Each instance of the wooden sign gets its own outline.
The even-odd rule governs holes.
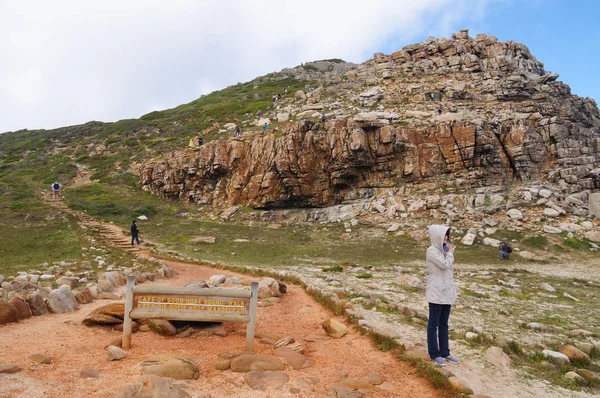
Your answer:
[[[135,286],[135,276],[130,275],[127,279],[125,311],[122,346],[126,349],[130,347],[131,339],[131,325],[132,319],[156,319],[179,320],[213,322],[243,322],[248,323],[246,338],[246,351],[252,351],[255,327],[258,290],[258,282],[253,282],[250,290],[223,288],[185,288],[169,286]]]

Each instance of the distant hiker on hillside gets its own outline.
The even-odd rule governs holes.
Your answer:
[[[508,245],[503,242],[500,242],[499,245],[499,252],[500,260],[509,260],[510,253],[512,252],[512,248]]]
[[[60,187],[61,187],[59,183],[57,182],[53,182],[55,183],[51,184],[51,195],[53,200],[54,200],[58,199],[59,195]]]
[[[202,137],[198,137],[198,146],[202,146],[203,144],[203,139]]]
[[[324,112],[321,116],[321,120],[324,124],[326,121],[326,115]]]
[[[443,95],[441,91],[438,93],[439,101],[442,102],[443,96]]]
[[[263,127],[263,131],[266,132],[268,129],[268,124],[269,123],[265,122]]]
[[[438,114],[440,114],[441,116],[442,110],[443,108],[441,103],[440,102],[438,109]]]
[[[140,246],[139,234],[139,230],[136,223],[136,220],[133,220],[131,226],[130,231],[131,229],[131,235],[132,239],[131,241],[131,245],[134,246],[134,239],[137,243],[137,246]]]
[[[443,225],[430,225],[429,230],[431,243],[426,252],[426,261],[428,272],[428,278],[426,288],[426,298],[429,305],[429,314],[427,330],[427,342],[429,356],[435,364],[442,367],[446,365],[446,361],[455,364],[461,363],[459,359],[450,354],[448,322],[452,306],[456,300],[457,295],[456,288],[453,278],[453,270],[455,246],[450,243],[450,227]]]
[[[237,126],[236,129],[236,137],[240,137],[241,135],[241,131],[239,126]]]
[[[432,102],[435,101],[435,97],[433,92],[430,92],[429,95],[430,99]]]

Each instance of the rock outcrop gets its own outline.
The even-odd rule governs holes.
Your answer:
[[[284,124],[277,133],[258,134],[210,142],[197,150],[183,150],[146,162],[139,171],[144,189],[165,198],[174,198],[221,207],[235,205],[269,208],[326,206],[369,196],[374,189],[431,181],[461,187],[478,187],[533,180],[557,184],[564,194],[600,189],[600,115],[595,101],[571,95],[569,87],[557,80],[558,74],[548,73],[523,44],[499,41],[493,36],[479,35],[474,39],[462,30],[448,39],[429,39],[424,43],[410,45],[390,55],[379,53],[363,64],[338,66],[337,73],[320,74],[325,85],[286,103],[275,105],[271,115],[260,116],[276,119],[279,112],[289,113],[291,122]],[[307,113],[327,113],[327,122],[312,118],[299,121]]]

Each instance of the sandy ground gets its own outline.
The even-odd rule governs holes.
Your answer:
[[[204,374],[197,380],[183,382],[191,396],[197,393],[208,392],[214,397],[323,397],[335,382],[340,371],[348,371],[350,378],[365,378],[369,372],[377,372],[396,389],[390,392],[376,386],[372,391],[372,397],[437,397],[437,392],[427,381],[415,375],[415,370],[408,365],[395,360],[391,354],[382,352],[373,347],[369,339],[352,330],[343,339],[328,339],[316,342],[304,342],[303,338],[310,335],[326,336],[319,323],[332,316],[298,286],[288,286],[288,293],[282,297],[281,303],[258,309],[257,331],[293,336],[308,347],[307,357],[314,361],[314,367],[300,370],[286,369],[291,381],[278,391],[252,391],[243,380],[243,374],[226,371],[216,371],[213,366],[222,353],[243,351],[245,347],[244,324],[234,323],[224,324],[229,333],[227,337],[193,335],[187,338],[166,337],[150,332],[132,334],[132,347],[128,352],[128,357],[121,361],[108,361],[105,346],[112,340],[121,336],[120,332],[102,327],[86,327],[80,323],[92,310],[110,301],[98,301],[82,306],[76,312],[35,317],[12,324],[0,326],[0,363],[12,363],[24,368],[21,372],[13,374],[0,374],[0,397],[113,397],[123,390],[125,385],[135,383],[141,375],[141,361],[152,355],[166,353],[182,355],[194,359]],[[236,274],[200,266],[174,262],[169,262],[179,273],[174,279],[160,280],[156,284],[184,285],[189,282],[204,279],[218,273],[229,275]],[[290,388],[296,387],[296,379],[316,376],[318,383],[295,394],[290,393]],[[46,365],[31,362],[28,357],[36,352],[48,356],[53,363]],[[273,346],[260,343],[256,338],[254,352],[271,355]],[[99,378],[83,378],[81,372],[89,369],[99,370]]]

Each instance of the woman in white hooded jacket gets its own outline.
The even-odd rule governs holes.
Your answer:
[[[431,244],[426,253],[426,260],[428,271],[428,278],[426,292],[426,297],[429,304],[429,315],[427,333],[428,352],[432,361],[441,366],[445,366],[446,362],[459,363],[458,359],[450,354],[448,331],[448,321],[452,306],[456,300],[456,289],[453,279],[453,267],[455,246],[449,244],[450,240],[450,227],[442,225],[430,225],[429,230]]]

